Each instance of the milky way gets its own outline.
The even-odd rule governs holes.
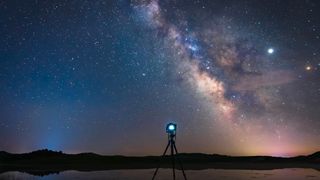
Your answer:
[[[277,88],[273,88],[295,81],[296,75],[290,70],[273,67],[266,51],[256,49],[255,44],[260,43],[256,39],[248,36],[245,32],[238,32],[231,28],[232,22],[227,22],[221,17],[214,17],[208,21],[206,27],[192,31],[186,24],[182,29],[174,24],[167,21],[163,16],[163,12],[157,0],[153,0],[146,2],[137,2],[136,9],[140,16],[146,18],[146,23],[156,31],[161,32],[163,38],[167,38],[170,47],[177,56],[176,61],[176,70],[183,80],[193,89],[194,93],[198,93],[206,107],[212,111],[211,117],[213,121],[217,121],[220,126],[232,137],[233,141],[240,141],[238,150],[249,154],[270,153],[274,155],[287,155],[294,152],[293,148],[299,151],[303,148],[302,142],[296,141],[294,144],[292,139],[297,133],[287,127],[286,123],[282,123],[285,112],[279,112],[275,106],[279,106],[282,97],[276,94]],[[267,49],[267,53],[273,54],[274,50]],[[178,21],[184,21],[183,17],[179,17]]]
[[[266,155],[287,156],[311,153],[320,149],[320,123],[319,119],[320,105],[320,83],[319,79],[320,63],[320,42],[319,1],[260,1],[176,0],[172,1],[162,0],[105,1],[63,0],[56,2],[35,0],[26,2],[12,0],[0,2],[0,60],[0,150],[15,152],[24,152],[44,148],[69,152],[86,152],[91,151],[105,154],[152,155],[161,153],[167,140],[164,128],[167,123],[172,121],[178,124],[177,143],[181,152],[191,152],[214,153],[234,155]]]

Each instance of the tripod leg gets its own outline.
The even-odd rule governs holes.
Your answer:
[[[157,173],[159,169],[161,160],[165,155],[167,151],[170,144],[170,141],[169,141],[167,146],[166,147],[164,152],[160,159],[157,167],[156,170],[153,175],[152,180],[154,180]]]
[[[184,171],[184,170],[181,160],[180,160],[178,152],[176,147],[175,144],[173,144],[175,151],[177,155],[178,162],[180,165],[183,175],[185,180],[187,180],[186,175]]]
[[[174,144],[175,143],[171,142],[171,151],[172,165],[173,175],[173,179],[175,180],[175,161],[174,148]]]

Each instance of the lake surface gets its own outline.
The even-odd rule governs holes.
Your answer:
[[[320,171],[312,169],[301,169],[295,168],[293,169],[287,169],[265,170],[220,170],[216,169],[198,170],[190,170],[186,171],[188,179],[202,180],[219,179],[227,180],[236,179],[244,180],[251,179],[279,180],[288,179],[292,180],[309,179],[320,179]],[[65,171],[58,174],[53,174],[46,176],[41,177],[19,172],[7,172],[0,175],[0,179],[41,179],[45,180],[56,179],[106,179],[115,180],[119,179],[128,180],[136,180],[151,179],[154,169],[148,169],[144,170],[118,170],[96,171],[87,172],[71,171]],[[160,169],[156,179],[166,180],[172,179],[172,170],[168,169]],[[183,179],[181,171],[176,171],[176,179]]]

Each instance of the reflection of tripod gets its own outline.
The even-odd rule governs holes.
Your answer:
[[[179,154],[178,153],[175,143],[175,134],[168,134],[168,145],[167,145],[163,154],[160,160],[157,168],[153,175],[152,180],[154,180],[156,176],[160,166],[160,162],[162,158],[164,158],[169,146],[170,146],[171,152],[172,169],[173,171],[173,179],[175,180],[175,155]],[[185,180],[187,180],[186,175],[184,171],[182,163],[177,155],[178,164],[179,163]]]

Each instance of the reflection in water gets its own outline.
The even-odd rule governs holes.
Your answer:
[[[242,180],[253,179],[263,179],[267,180],[286,179],[296,180],[305,179],[320,179],[320,171],[312,169],[288,169],[266,170],[225,170],[209,169],[207,170],[190,170],[186,171],[188,179],[201,179],[205,180],[216,179],[238,179]],[[153,169],[147,169],[145,170],[119,170],[97,171],[88,172],[70,171],[61,172],[60,174],[54,174],[42,177],[30,175],[25,173],[15,172],[9,172],[0,174],[0,179],[54,179],[109,179],[114,180],[116,179],[133,180],[150,179],[154,171]],[[169,169],[161,169],[158,174],[157,179],[165,180],[166,179],[172,179],[172,171]],[[183,179],[181,171],[177,171],[177,179]]]

